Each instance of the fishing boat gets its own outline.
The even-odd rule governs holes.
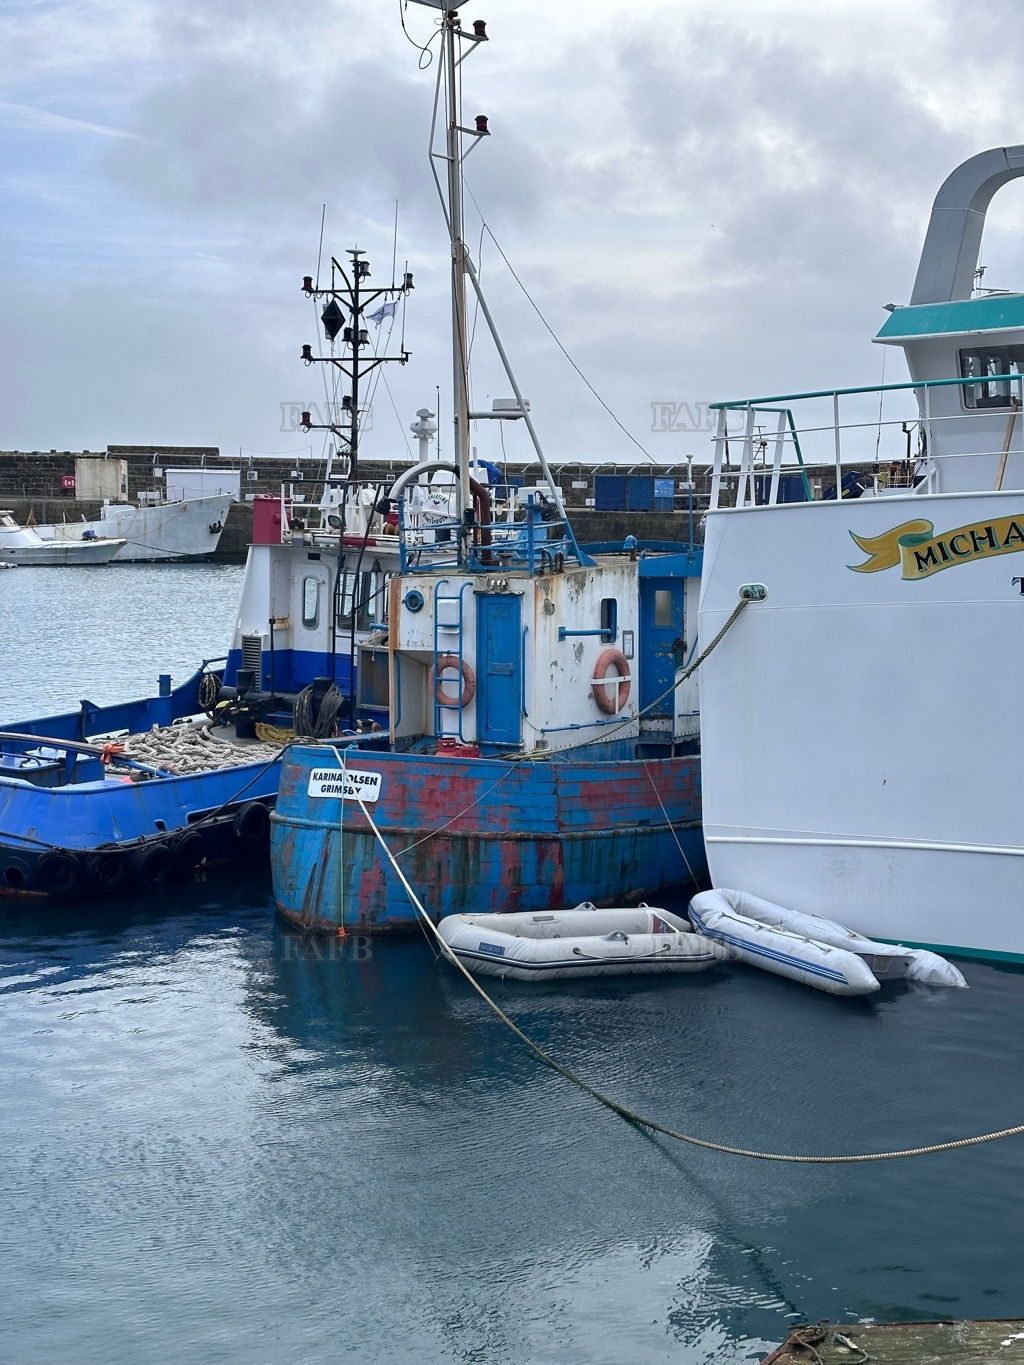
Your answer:
[[[42,538],[34,528],[20,525],[9,510],[0,510],[0,551],[5,557],[5,565],[51,566],[99,565],[109,563],[125,545],[124,539],[94,539],[64,543],[51,543]]]
[[[489,132],[485,115],[466,128],[458,105],[464,60],[488,40],[483,20],[464,28],[457,3],[442,9],[433,127],[446,133],[430,164],[444,166],[447,228],[452,262],[454,418],[454,513],[434,522],[429,542],[416,518],[422,470],[410,469],[395,482],[400,564],[388,587],[388,632],[384,647],[390,704],[386,732],[354,748],[343,741],[291,745],[283,761],[280,792],[270,836],[276,906],[288,920],[313,930],[383,933],[410,930],[418,918],[389,853],[437,920],[452,913],[553,910],[587,899],[611,906],[649,897],[663,887],[693,881],[705,870],[700,829],[700,782],[695,699],[682,667],[695,653],[693,622],[702,556],[693,546],[645,547],[632,539],[611,551],[592,552],[577,542],[522,391],[499,335],[464,237],[461,163]],[[471,472],[470,423],[513,419],[526,428],[542,473],[539,489],[525,492],[510,523],[495,517],[488,488]],[[466,295],[471,288],[515,398],[491,413],[473,407],[469,394]]]
[[[270,811],[277,797],[281,750],[294,734],[370,740],[388,715],[387,678],[379,645],[387,626],[385,579],[399,568],[399,542],[389,523],[388,486],[365,483],[357,471],[359,417],[343,411],[326,432],[331,439],[320,501],[300,508],[290,487],[255,501],[252,544],[248,553],[237,620],[226,657],[205,660],[192,677],[177,687],[163,674],[156,695],[101,707],[86,700],[69,713],[12,721],[0,727],[0,894],[33,896],[103,895],[185,875],[201,863],[224,863],[266,855]],[[343,337],[336,348],[330,328],[347,290],[358,317],[362,299],[403,299],[413,280],[370,291],[363,286],[365,253],[353,251],[347,269],[333,259],[325,329],[332,344],[328,360],[359,375],[383,358],[369,353],[360,335]],[[50,555],[112,554],[122,541],[39,542]],[[423,515],[448,507],[451,493],[435,486]],[[432,428],[421,412],[419,423],[424,466]],[[428,544],[434,533],[426,524],[414,534]]]
[[[647,906],[598,909],[587,901],[571,909],[539,913],[458,914],[442,918],[437,930],[454,958],[474,974],[533,981],[607,976],[705,971],[726,956],[726,950],[713,940],[691,932],[689,923],[665,910]]]
[[[980,240],[988,206],[997,188],[1024,174],[1024,145],[981,152],[955,169],[937,193],[909,305],[892,305],[875,341],[904,352],[911,381],[719,403],[699,617],[701,637],[715,635],[746,593],[747,605],[702,669],[701,681],[704,829],[713,884],[746,887],[796,910],[827,913],[869,937],[984,958],[1024,961],[1024,828],[1015,776],[1024,738],[1018,683],[1024,666],[1024,449],[1024,294],[977,289]],[[918,409],[910,419],[903,405],[912,395]]]
[[[33,529],[41,539],[61,545],[105,539],[119,539],[123,542],[112,558],[114,563],[195,560],[206,558],[217,549],[232,501],[231,494],[213,494],[208,496],[161,501],[146,505],[104,501],[99,515],[94,518],[38,524]]]

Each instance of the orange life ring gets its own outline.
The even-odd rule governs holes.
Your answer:
[[[475,694],[476,680],[472,669],[466,661],[453,654],[445,654],[438,657],[435,664],[435,699],[438,705],[445,707],[463,708],[469,704]],[[454,695],[445,690],[442,675],[445,669],[455,669],[460,672],[459,691]]]
[[[592,681],[594,699],[599,709],[606,714],[613,715],[621,711],[630,695],[631,680],[628,661],[618,649],[609,648],[602,652],[597,661]],[[614,700],[605,683],[609,669],[614,666],[619,676],[616,698]]]

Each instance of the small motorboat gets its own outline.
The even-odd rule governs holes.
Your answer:
[[[847,996],[867,994],[880,988],[879,977],[901,979],[962,988],[968,983],[956,967],[934,952],[873,941],[825,917],[794,911],[742,891],[716,888],[696,895],[689,904],[689,919],[699,932],[721,943],[737,959],[832,994]]]
[[[32,528],[19,525],[9,510],[0,510],[0,548],[7,563],[15,565],[52,566],[91,565],[109,563],[125,544],[124,539],[77,541],[58,543],[46,541]]]
[[[456,914],[441,919],[438,929],[452,956],[474,974],[534,980],[667,972],[690,972],[707,969],[727,955],[718,943],[690,931],[686,920],[655,907],[597,909],[587,901],[573,908],[543,912]]]

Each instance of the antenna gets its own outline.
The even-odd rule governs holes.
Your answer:
[[[412,274],[406,271],[402,284],[373,289],[363,286],[371,274],[370,264],[363,249],[353,247],[347,251],[349,261],[347,267],[331,256],[331,286],[323,289],[308,275],[303,278],[301,289],[309,298],[326,300],[321,313],[321,322],[333,352],[328,355],[314,355],[311,344],[302,345],[301,358],[305,364],[329,364],[341,372],[350,382],[350,392],[342,396],[340,410],[328,411],[328,422],[314,422],[310,411],[302,411],[300,425],[306,433],[315,429],[328,430],[339,439],[348,458],[348,481],[355,484],[358,480],[359,414],[360,381],[369,373],[388,361],[406,364],[410,353],[403,347],[398,355],[377,355],[364,322],[366,309],[379,299],[385,300],[369,319],[379,321],[389,312],[393,315],[399,302],[414,288]],[[340,334],[345,351],[343,359],[333,353],[334,343]]]

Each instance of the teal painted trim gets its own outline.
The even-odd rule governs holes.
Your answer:
[[[874,385],[832,389],[718,402],[709,404],[709,410],[740,410],[750,407],[761,407],[768,404],[795,402],[808,399],[922,389],[948,386],[975,384],[979,382],[996,382],[1006,380],[1021,381],[1021,374],[987,375],[978,378],[957,378],[913,381],[881,385]]]
[[[897,340],[947,334],[1024,328],[1024,294],[985,295],[971,299],[895,308],[877,334],[876,340]]]
[[[957,957],[963,959],[1006,963],[1024,967],[1024,954],[978,949],[955,945],[946,945],[904,940],[893,940],[877,937],[877,941],[910,948],[921,948],[945,955]]]

